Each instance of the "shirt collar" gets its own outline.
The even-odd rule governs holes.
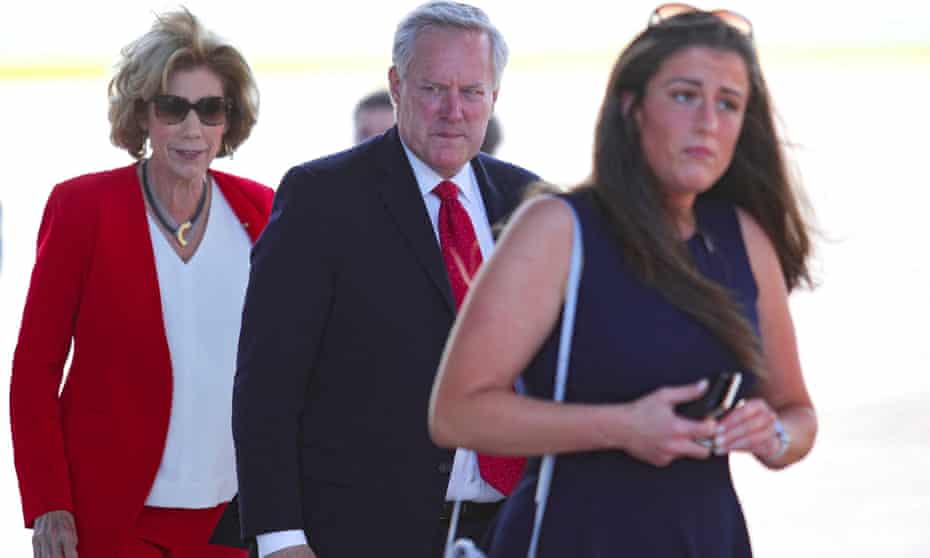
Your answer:
[[[441,181],[446,180],[415,155],[401,139],[402,145],[412,169],[422,196],[427,196]],[[448,179],[457,185],[461,194],[466,201],[473,202],[477,200],[478,190],[475,174],[470,163],[466,163],[456,174]]]

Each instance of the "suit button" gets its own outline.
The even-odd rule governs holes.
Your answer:
[[[450,462],[441,462],[438,466],[439,473],[448,474],[451,472],[452,468],[452,463]]]

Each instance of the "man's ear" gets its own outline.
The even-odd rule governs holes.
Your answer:
[[[400,77],[395,65],[389,69],[388,76],[390,93],[395,107],[399,106],[400,86]]]

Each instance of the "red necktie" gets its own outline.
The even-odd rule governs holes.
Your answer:
[[[458,187],[450,181],[443,181],[432,191],[440,198],[441,202],[438,218],[438,227],[442,254],[446,266],[456,305],[460,307],[469,287],[470,283],[482,261],[480,248],[470,218],[458,198]],[[505,495],[509,495],[522,475],[525,459],[521,458],[492,456],[478,453],[478,459],[481,476],[490,485]]]

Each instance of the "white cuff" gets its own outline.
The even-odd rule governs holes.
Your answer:
[[[257,535],[256,538],[258,549],[259,558],[264,558],[272,553],[282,549],[294,546],[307,545],[307,541],[305,533],[302,530],[297,529],[272,532]]]

